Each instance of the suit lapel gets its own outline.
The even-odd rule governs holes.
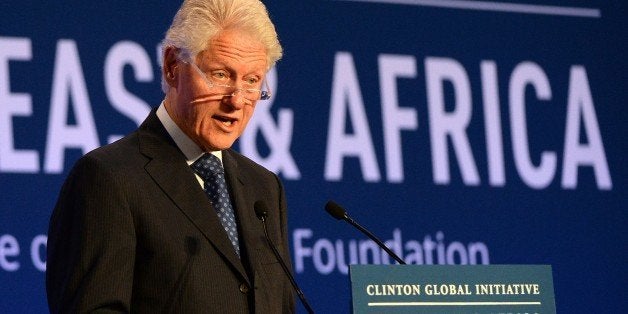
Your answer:
[[[204,236],[217,250],[240,274],[243,279],[250,283],[241,260],[236,254],[214,210],[196,179],[191,169],[185,162],[185,158],[160,122],[153,110],[149,116],[139,129],[140,152],[152,159],[144,166],[147,172],[180,210],[199,230]]]
[[[255,248],[265,241],[263,230],[262,223],[256,216],[254,209],[254,204],[257,200],[250,189],[256,188],[254,181],[250,180],[246,173],[236,161],[231,150],[225,150],[223,153],[223,164],[225,168],[226,179],[229,186],[236,215],[238,219],[240,235],[241,251],[245,250],[248,257],[247,261],[255,260],[256,253]],[[255,270],[256,268],[254,263],[249,263],[250,269]]]

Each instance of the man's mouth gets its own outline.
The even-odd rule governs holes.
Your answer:
[[[215,119],[219,121],[224,125],[226,126],[230,126],[238,120],[236,119],[223,116],[214,116],[214,120]]]

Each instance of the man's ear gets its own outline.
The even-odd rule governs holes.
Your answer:
[[[163,65],[162,69],[164,78],[167,84],[171,87],[175,87],[177,81],[178,61],[177,57],[181,49],[171,46],[165,47]]]

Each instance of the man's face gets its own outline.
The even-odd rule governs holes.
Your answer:
[[[257,100],[247,100],[243,92],[238,92],[233,95],[222,95],[219,88],[208,87],[207,81],[193,67],[189,62],[195,62],[208,79],[219,84],[234,86],[230,90],[244,87],[255,80],[259,86],[265,77],[267,66],[267,56],[264,46],[258,41],[244,33],[232,30],[220,32],[211,42],[208,49],[198,55],[195,61],[178,61],[177,78],[166,99],[166,108],[177,125],[195,142],[206,151],[222,150],[231,147],[234,141],[241,135],[252,116]]]

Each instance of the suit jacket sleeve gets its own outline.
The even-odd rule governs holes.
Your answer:
[[[126,200],[123,176],[115,173],[113,167],[106,165],[93,156],[87,155],[77,162],[64,184],[50,221],[47,257],[47,270],[46,282],[51,313],[109,311],[129,312],[133,279],[136,237],[133,225],[133,219]]]

